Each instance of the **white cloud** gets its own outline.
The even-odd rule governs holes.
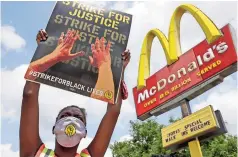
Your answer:
[[[102,8],[106,6],[108,3],[107,1],[97,1],[95,4],[95,1],[93,1],[89,0],[89,1],[82,2],[88,4],[88,5],[92,5],[96,7]]]
[[[3,48],[5,51],[16,50],[24,48],[26,46],[26,42],[16,31],[14,27],[9,25],[4,25],[6,26],[1,26],[1,44],[3,47]]]
[[[132,2],[126,1],[128,2],[121,1],[96,1],[96,4],[95,1],[88,0],[90,1],[84,2],[90,5],[94,5],[93,6],[101,8],[105,8],[110,7],[112,9],[118,10],[120,11],[124,11],[129,8],[129,7],[128,3],[134,3]]]
[[[127,141],[132,139],[133,138],[129,135],[125,135],[121,137],[120,138],[118,141],[119,142]]]
[[[10,109],[6,109],[6,105],[3,105],[2,103],[1,108],[1,116],[4,118],[10,118],[15,116],[16,110],[11,108]]]
[[[12,71],[4,69],[1,69],[1,91],[5,91],[3,92],[1,92],[1,103],[2,117],[4,118],[8,118],[11,120],[17,120],[15,119],[19,117],[20,107],[20,105],[17,105],[21,103],[22,92],[24,84],[24,82],[23,75],[26,68],[27,67],[23,65],[16,68]]]
[[[198,110],[203,108],[208,105],[212,105],[215,111],[216,110],[220,110],[224,120],[226,122],[226,126],[228,130],[228,132],[234,135],[237,135],[237,112],[238,108],[237,105],[238,99],[237,94],[238,96],[238,91],[236,87],[237,85],[237,79],[235,78],[229,77],[225,79],[225,83],[220,85],[209,91],[209,95],[207,92],[207,98],[204,100],[202,100],[197,104],[192,105],[193,109],[194,112]]]
[[[12,144],[1,144],[0,148],[1,152],[1,156],[4,157],[15,157],[19,156],[19,151],[16,151],[16,152],[12,150]]]

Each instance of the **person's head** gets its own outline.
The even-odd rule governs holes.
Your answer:
[[[86,137],[87,132],[86,127],[86,114],[85,109],[79,107],[74,105],[72,105],[64,108],[58,113],[55,124],[53,127],[53,134],[57,135],[56,136],[56,142],[62,146],[63,147],[72,147],[76,146],[80,143],[81,139]]]

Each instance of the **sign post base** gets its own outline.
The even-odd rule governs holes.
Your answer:
[[[203,157],[201,149],[199,140],[198,139],[197,137],[195,140],[189,142],[188,144],[190,152],[191,157]],[[189,103],[189,101],[185,100],[184,99],[181,103],[181,109],[183,118],[191,114],[191,109]]]
[[[203,157],[201,149],[199,140],[198,139],[197,137],[196,139],[188,143],[189,148],[191,157]]]

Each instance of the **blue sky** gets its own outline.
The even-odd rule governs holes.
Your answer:
[[[55,3],[56,2],[2,2],[1,7],[2,13],[1,30],[7,31],[14,38],[9,41],[1,41],[1,68],[2,73],[1,80],[2,89],[1,98],[2,121],[1,138],[1,145],[11,144],[11,151],[16,152],[19,150],[19,138],[18,140],[21,98],[24,82],[23,75],[33,55],[37,45],[35,39],[38,30],[46,27],[50,15]],[[112,142],[123,137],[128,137],[129,131],[129,120],[136,120],[134,104],[131,89],[136,85],[137,73],[137,68],[140,51],[140,46],[146,33],[152,28],[159,28],[167,35],[169,21],[174,9],[183,2],[176,2],[162,3],[163,1],[158,2],[101,2],[97,4],[128,12],[133,14],[133,22],[128,47],[132,53],[132,59],[125,76],[126,81],[130,90],[130,95],[128,100],[124,103],[121,115],[112,138]],[[53,124],[54,118],[60,109],[68,103],[77,103],[85,108],[88,112],[88,133],[89,139],[85,142],[85,146],[94,135],[100,121],[106,109],[106,105],[98,101],[88,99],[81,96],[74,98],[75,94],[52,88],[43,86],[40,95],[40,112],[41,114],[40,129],[43,141],[49,143],[49,146],[53,146],[54,138],[50,131]],[[214,105],[215,109],[220,109],[227,124],[230,133],[236,134],[237,122],[236,112],[237,108],[235,102],[237,102],[237,72],[225,79],[223,83],[195,99],[191,101],[192,111],[196,111],[201,108],[210,104]],[[237,18],[237,8],[235,2],[210,2],[210,4],[198,2],[192,4],[194,4],[204,11],[220,28],[229,22],[236,28]],[[181,35],[182,49],[185,51],[194,46],[205,38],[197,23],[189,16],[185,15],[181,22]],[[152,73],[156,72],[166,64],[164,58],[163,51],[158,41],[155,41],[156,45],[152,47],[152,52],[153,56],[151,62]],[[177,117],[181,116],[180,108],[177,108],[157,117],[158,121],[163,124],[168,124],[168,120],[170,116]],[[210,5],[214,5],[215,9],[211,9]],[[223,9],[222,13],[219,11]],[[107,157],[111,156],[110,153]]]
[[[33,55],[36,48],[36,46],[35,37],[38,30],[42,28],[45,28],[47,24],[55,3],[54,1],[40,2],[35,1],[37,2],[2,2],[2,25],[10,25],[14,27],[17,31],[18,34],[27,41],[26,47],[21,51],[24,51],[24,55],[21,53],[11,53],[11,52],[6,55],[3,55],[2,66],[8,68],[12,69],[20,64],[28,63],[31,59]],[[115,3],[113,2],[109,2],[105,5],[111,6]],[[132,3],[133,2],[128,2],[127,4],[129,7]],[[9,60],[10,58],[12,61],[9,64]],[[15,59],[17,60],[13,60],[11,59]],[[3,48],[2,51],[4,51]]]
[[[1,64],[2,68],[13,69],[20,65],[29,63],[36,47],[35,37],[38,30],[45,27],[47,23],[49,16],[54,5],[54,2],[15,2],[2,2],[1,8],[2,12],[2,26],[7,25],[13,26],[16,30],[19,35],[27,41],[26,47],[19,52],[15,53],[15,50],[11,50],[5,53],[3,46],[1,50],[2,54]],[[8,129],[2,129],[2,139],[1,143],[5,144],[6,143],[13,143],[13,149],[18,151],[18,135],[19,121],[13,122],[9,124],[9,122],[3,118],[2,122],[2,126],[8,126]]]
[[[18,34],[24,38],[27,42],[26,46],[23,51],[24,51],[24,55],[23,53],[11,53],[11,52],[6,55],[3,56],[2,63],[2,67],[6,67],[11,69],[21,64],[28,63],[31,59],[32,55],[33,55],[36,48],[36,46],[35,37],[38,30],[46,27],[47,23],[53,7],[54,7],[55,2],[51,1],[53,2],[2,2],[2,25],[10,25],[16,28]],[[8,61],[11,59],[11,62]]]

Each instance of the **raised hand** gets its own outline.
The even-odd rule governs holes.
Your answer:
[[[58,41],[58,45],[54,51],[53,50],[52,55],[56,56],[57,60],[60,61],[64,61],[72,59],[78,56],[83,56],[85,53],[83,51],[77,52],[73,54],[71,54],[71,51],[76,40],[80,39],[79,31],[71,30],[73,31],[69,30],[68,31],[66,35],[62,32],[60,37]]]
[[[58,41],[58,44],[54,51],[43,57],[33,62],[31,62],[29,67],[25,75],[25,78],[28,79],[34,80],[36,77],[30,74],[34,71],[35,72],[44,72],[51,67],[59,62],[64,61],[70,60],[78,56],[83,56],[85,53],[82,51],[71,54],[71,51],[76,40],[78,40],[80,37],[78,33],[78,31],[72,31],[68,30],[67,34],[61,33],[61,35]],[[40,42],[46,40],[48,36],[45,30],[40,30],[38,33],[38,34],[36,39],[38,44]]]
[[[127,50],[122,53],[123,68],[123,74],[122,76],[124,76],[124,71],[130,61],[131,56],[130,54],[130,50]],[[128,97],[128,92],[126,84],[123,77],[122,77],[121,86],[121,96],[123,100],[127,99]]]
[[[36,37],[37,44],[38,44],[42,41],[46,41],[48,37],[48,36],[47,32],[43,29],[39,30],[39,31]]]
[[[105,45],[105,40],[103,36],[100,40],[97,37],[96,40],[95,44],[92,44],[91,47],[92,52],[93,56],[89,56],[90,63],[95,67],[99,68],[103,65],[111,66],[111,61],[110,50],[111,44],[112,43],[108,42],[106,47]]]
[[[122,55],[123,65],[123,69],[125,69],[130,61],[131,55],[130,54],[130,50],[127,50],[123,52]]]

